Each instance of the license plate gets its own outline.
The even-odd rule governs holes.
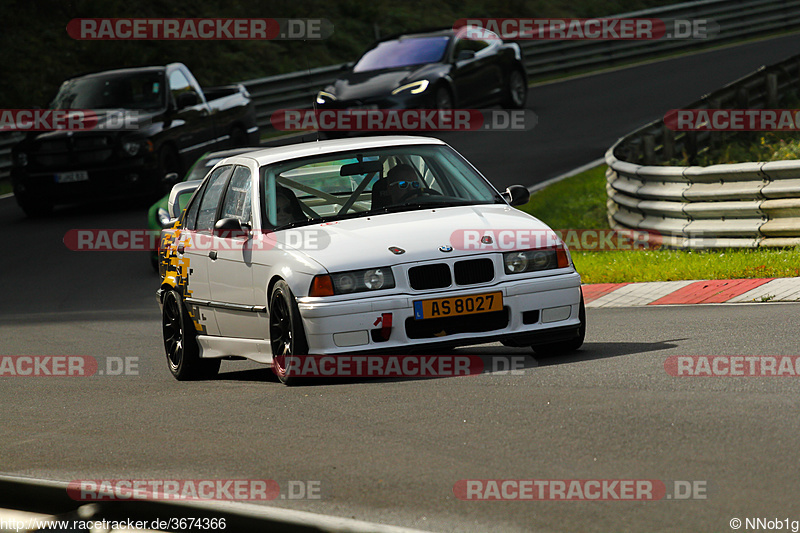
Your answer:
[[[55,175],[55,183],[68,183],[84,181],[88,181],[89,179],[88,172],[84,171],[75,171],[71,172],[59,173]]]
[[[448,317],[499,311],[503,309],[502,292],[494,292],[483,294],[414,301],[414,314],[416,320]]]

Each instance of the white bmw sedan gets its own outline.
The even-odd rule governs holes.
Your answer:
[[[498,341],[509,346],[531,346],[538,352],[564,352],[580,348],[585,334],[585,314],[579,276],[564,243],[541,221],[511,206],[527,202],[529,195],[526,188],[514,185],[500,194],[474,167],[446,143],[427,137],[386,136],[309,143],[253,151],[220,161],[202,181],[177,184],[169,200],[177,223],[162,235],[160,303],[166,355],[171,372],[178,380],[206,378],[217,374],[221,359],[248,359],[271,365],[282,382],[291,382],[291,358],[308,354],[398,353]],[[193,194],[183,213],[175,212],[180,194]]]

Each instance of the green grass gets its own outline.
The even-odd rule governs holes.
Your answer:
[[[520,209],[535,216],[554,229],[609,229],[606,212],[606,180],[605,176],[606,166],[602,165],[572,177],[550,185],[532,195],[531,200]]]
[[[574,263],[584,283],[608,283],[710,279],[732,279],[790,277],[800,276],[800,248],[778,249],[736,249],[697,251],[687,250],[576,251],[571,251]],[[609,229],[606,214],[605,164],[551,185],[533,194],[529,203],[520,208],[534,215],[556,230],[579,229]]]
[[[574,263],[584,283],[611,283],[711,279],[731,279],[793,277],[800,276],[800,251],[796,248],[781,249],[738,249],[698,251],[680,250],[653,250],[586,252],[572,252]]]

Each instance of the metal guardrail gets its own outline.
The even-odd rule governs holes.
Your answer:
[[[663,120],[657,120],[622,138],[606,152],[607,171],[608,215],[611,226],[616,229],[641,229],[660,233],[667,245],[685,248],[774,247],[800,245],[800,160],[695,166],[657,166],[679,153],[686,153],[690,161],[696,161],[698,153],[720,144],[736,133],[728,132],[674,132],[665,126]],[[800,95],[800,54],[769,67],[765,67],[684,107],[688,109],[777,108],[788,98]]]
[[[616,15],[619,18],[660,18],[666,21],[710,19],[719,24],[719,33],[709,39],[633,41],[540,41],[528,40],[519,42],[529,79],[543,78],[622,63],[668,53],[701,47],[713,43],[727,42],[764,34],[800,27],[800,3],[796,0],[700,0]],[[317,91],[337,78],[343,64],[329,66],[240,82],[248,89],[255,103],[258,123],[264,132],[271,130],[270,117],[276,110],[290,108],[309,108]],[[0,138],[0,180],[7,177],[10,164],[10,150],[5,147],[12,143],[4,133]]]

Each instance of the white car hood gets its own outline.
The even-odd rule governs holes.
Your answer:
[[[440,208],[385,214],[301,227],[290,231],[314,231],[323,245],[318,247],[293,246],[287,232],[278,232],[276,236],[278,240],[301,252],[322,265],[331,272],[433,260],[520,248],[512,247],[500,248],[498,233],[503,230],[512,230],[517,234],[533,234],[542,241],[531,240],[532,243],[546,241],[553,245],[554,235],[548,226],[532,216],[507,205],[483,205]],[[478,230],[482,236],[487,232],[493,232],[495,245],[466,249],[462,235],[465,230]],[[399,256],[388,249],[396,246],[406,251]],[[453,247],[452,251],[446,252],[439,250],[443,247]]]

